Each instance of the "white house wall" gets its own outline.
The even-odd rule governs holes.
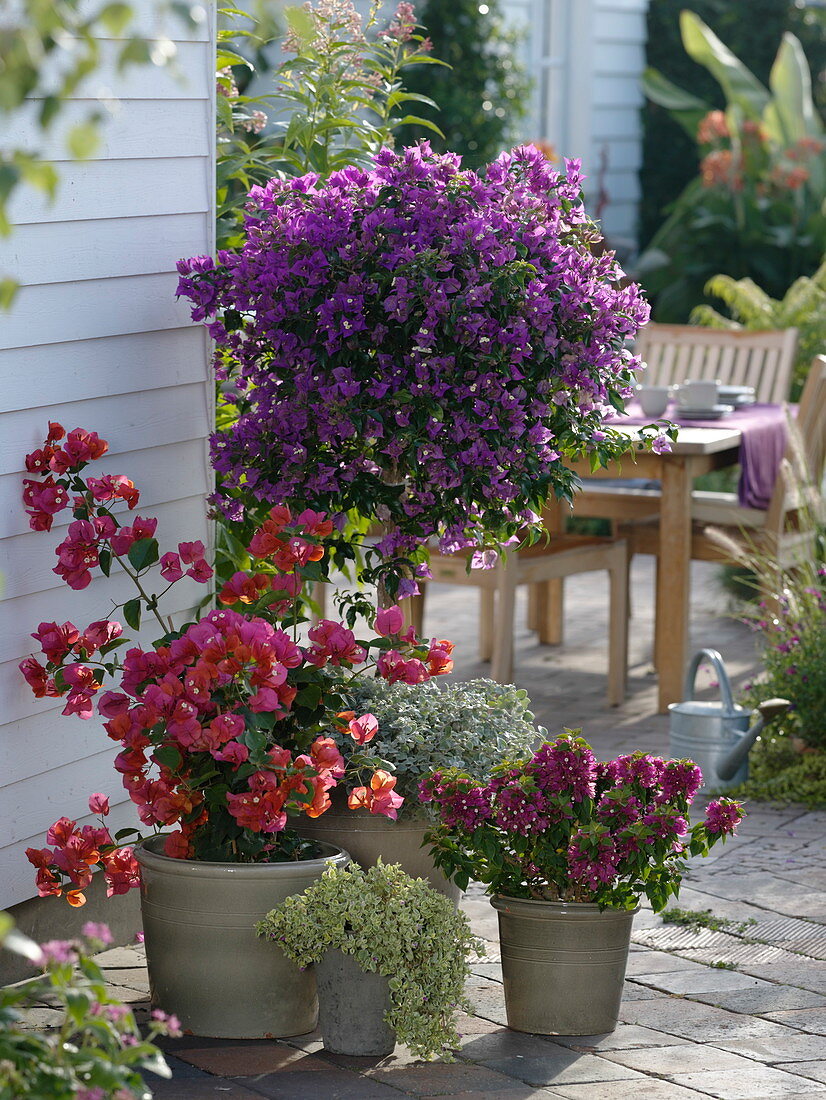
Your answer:
[[[590,212],[600,214],[607,236],[634,243],[639,195],[638,171],[641,162],[640,79],[644,67],[645,21],[648,0],[500,0],[508,24],[524,32],[519,54],[534,82],[527,116],[520,125],[521,137],[528,141],[541,138],[553,145],[559,157],[581,157],[587,177],[586,189]]]
[[[175,68],[134,67],[119,75],[113,63],[117,41],[103,41],[103,67],[82,85],[43,149],[59,162],[60,190],[53,204],[38,192],[20,188],[12,202],[13,236],[0,242],[0,274],[15,276],[22,286],[12,312],[0,316],[0,701],[0,909],[33,896],[32,871],[23,854],[27,846],[43,846],[45,829],[60,815],[85,819],[87,794],[99,790],[111,796],[115,826],[131,818],[131,809],[110,761],[117,750],[97,722],[60,717],[61,702],[34,699],[17,671],[17,663],[36,647],[29,635],[44,620],[82,624],[107,616],[112,601],[131,596],[125,575],[96,579],[84,592],[72,592],[53,574],[54,548],[65,532],[64,514],[50,534],[30,532],[20,499],[25,455],[41,443],[50,419],[95,430],[111,444],[97,472],[124,473],[143,490],[137,514],[158,516],[163,549],[174,549],[179,540],[211,539],[203,502],[212,482],[205,443],[212,421],[212,389],[204,330],[190,324],[187,305],[175,301],[175,262],[183,256],[213,252],[214,244],[214,28],[208,15],[201,27],[190,30],[168,17],[163,29],[178,44]],[[78,163],[63,159],[62,133],[93,104],[91,97],[107,88],[119,99],[103,130],[102,146],[94,160]],[[33,146],[32,109],[25,109],[3,126],[0,138],[6,146]],[[187,581],[175,587],[171,612],[187,610],[203,595],[203,588]],[[153,0],[132,0],[145,33],[156,29]],[[149,628],[143,636],[147,641],[158,633]]]

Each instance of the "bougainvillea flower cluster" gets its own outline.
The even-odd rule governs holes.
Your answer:
[[[328,516],[308,508],[296,515],[286,506],[274,506],[249,543],[250,570],[234,574],[216,595],[220,607],[179,628],[159,613],[159,600],[185,577],[203,584],[213,576],[201,542],[180,542],[176,550],[160,554],[154,518],[137,517],[125,526],[111,509],[115,501],[134,509],[139,492],[122,477],[85,478],[84,465],[106,452],[107,442],[77,428],[66,437],[75,443],[58,462],[54,448],[64,432],[52,424],[44,448],[27,457],[27,468],[52,481],[56,463],[62,468],[55,484],[72,504],[74,517],[58,550],[57,572],[73,589],[88,586],[94,573],[121,568],[134,580],[139,595],[121,608],[128,624],[137,630],[144,616],[153,616],[163,635],[156,643],[115,652],[126,642],[120,622],[102,619],[82,629],[71,622],[42,622],[34,633],[44,660],[28,656],[19,667],[37,697],[66,697],[63,713],[92,719],[96,709],[110,738],[121,746],[113,764],[144,825],[165,831],[167,856],[248,862],[300,857],[309,847],[289,827],[290,819],[321,816],[331,804],[329,791],[344,782],[351,807],[395,818],[402,803],[390,763],[368,753],[378,725],[373,715],[341,712],[345,689],[354,676],[369,670],[387,678],[418,682],[450,670],[451,643],[438,639],[422,643],[405,625],[398,606],[380,610],[369,638],[355,636],[355,615],[346,623],[324,618],[314,626],[305,625],[301,592],[304,581],[324,579],[325,542],[334,529]],[[71,904],[80,905],[94,869],[102,866],[111,895],[138,884],[138,868],[131,849],[104,827],[81,826],[64,816],[50,828],[46,848],[28,850],[41,896],[65,893]],[[345,760],[331,733],[346,730],[355,747]],[[108,814],[108,800],[97,793],[89,803],[93,813]],[[33,528],[47,526],[39,513],[31,515]],[[28,483],[27,497],[36,500],[36,489]]]
[[[488,783],[456,770],[434,772],[421,783],[421,800],[434,803],[439,822],[429,835],[436,863],[461,886],[471,878],[486,884],[492,893],[513,897],[594,903],[622,908],[634,908],[644,894],[657,912],[678,892],[688,855],[706,855],[712,845],[734,832],[744,813],[740,803],[724,798],[710,802],[703,822],[690,825],[687,811],[703,780],[699,767],[690,760],[665,760],[641,752],[598,763],[589,745],[574,731],[567,731],[552,741],[544,742],[530,758],[500,763]]]
[[[629,445],[603,426],[606,411],[621,406],[638,362],[625,348],[649,313],[636,285],[628,285],[612,254],[592,247],[600,236],[583,211],[579,162],[569,161],[562,174],[532,145],[501,156],[480,174],[462,169],[457,155],[433,155],[426,141],[399,153],[381,150],[368,170],[350,166],[323,179],[313,175],[267,183],[250,191],[245,242],[241,251],[179,261],[179,294],[193,302],[192,318],[206,322],[217,347],[215,366],[238,417],[212,438],[212,459],[221,479],[219,505],[234,519],[252,502],[305,502],[337,516],[350,509],[387,523],[378,551],[386,558],[420,553],[423,540],[438,535],[442,551],[502,544],[518,530],[538,524],[537,510],[551,492],[570,493],[573,481],[563,459],[589,450],[607,458]]]

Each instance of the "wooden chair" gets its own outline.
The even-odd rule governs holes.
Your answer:
[[[479,636],[481,657],[492,661],[491,676],[499,682],[510,682],[513,675],[513,644],[515,593],[519,585],[527,584],[539,589],[539,635],[542,642],[549,641],[547,618],[551,582],[574,574],[607,570],[610,581],[608,648],[608,703],[617,706],[624,700],[627,671],[628,594],[627,549],[624,540],[595,538],[583,536],[554,536],[548,544],[539,544],[509,554],[505,562],[500,561],[493,569],[467,571],[468,554],[443,555],[433,551],[430,558],[431,582],[473,586],[481,589]],[[420,585],[423,595],[427,586]]]
[[[723,384],[754,387],[757,402],[778,405],[789,398],[798,334],[796,329],[756,331],[719,330],[690,325],[673,325],[650,323],[640,331],[635,348],[647,367],[639,377],[644,384],[667,386],[679,384],[688,379],[705,380],[719,379]]]
[[[788,399],[797,345],[797,329],[752,332],[717,330],[688,325],[665,325],[650,323],[640,331],[635,350],[648,366],[640,377],[645,384],[671,386],[690,379],[718,379],[725,384],[753,386],[759,403],[779,404]],[[656,487],[635,480],[596,480],[593,484],[586,482],[574,501],[576,516],[606,518],[616,523],[655,516],[659,507],[659,494]]]
[[[744,534],[750,546],[774,559],[781,567],[788,568],[804,561],[814,559],[816,533],[810,522],[801,522],[805,504],[800,495],[805,488],[814,489],[817,510],[822,511],[821,486],[826,458],[826,354],[814,358],[802,392],[793,432],[766,511],[740,506],[736,493],[716,493],[695,490],[692,494],[692,533],[691,558],[697,560],[731,562],[733,557],[706,532],[709,527],[717,528],[736,538]],[[619,530],[628,543],[629,561],[634,553],[658,553],[658,523],[650,521],[620,525]]]

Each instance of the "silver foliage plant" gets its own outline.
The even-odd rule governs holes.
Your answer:
[[[485,776],[504,757],[531,752],[548,734],[544,728],[535,724],[527,692],[512,685],[502,685],[486,678],[462,682],[428,682],[412,685],[358,677],[348,688],[348,703],[357,714],[372,713],[378,721],[378,731],[370,746],[372,754],[392,765],[397,781],[396,790],[407,799],[401,811],[406,817],[418,804],[418,781],[434,770],[454,767]],[[352,749],[352,739],[341,736],[338,740],[342,753]]]

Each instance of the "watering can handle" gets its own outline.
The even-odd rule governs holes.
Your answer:
[[[710,649],[702,649],[694,655],[688,668],[684,686],[684,696],[687,702],[694,699],[695,683],[697,671],[703,662],[708,662],[713,666],[717,674],[723,704],[727,713],[735,713],[735,708],[730,681],[726,672],[721,655],[718,651]]]

